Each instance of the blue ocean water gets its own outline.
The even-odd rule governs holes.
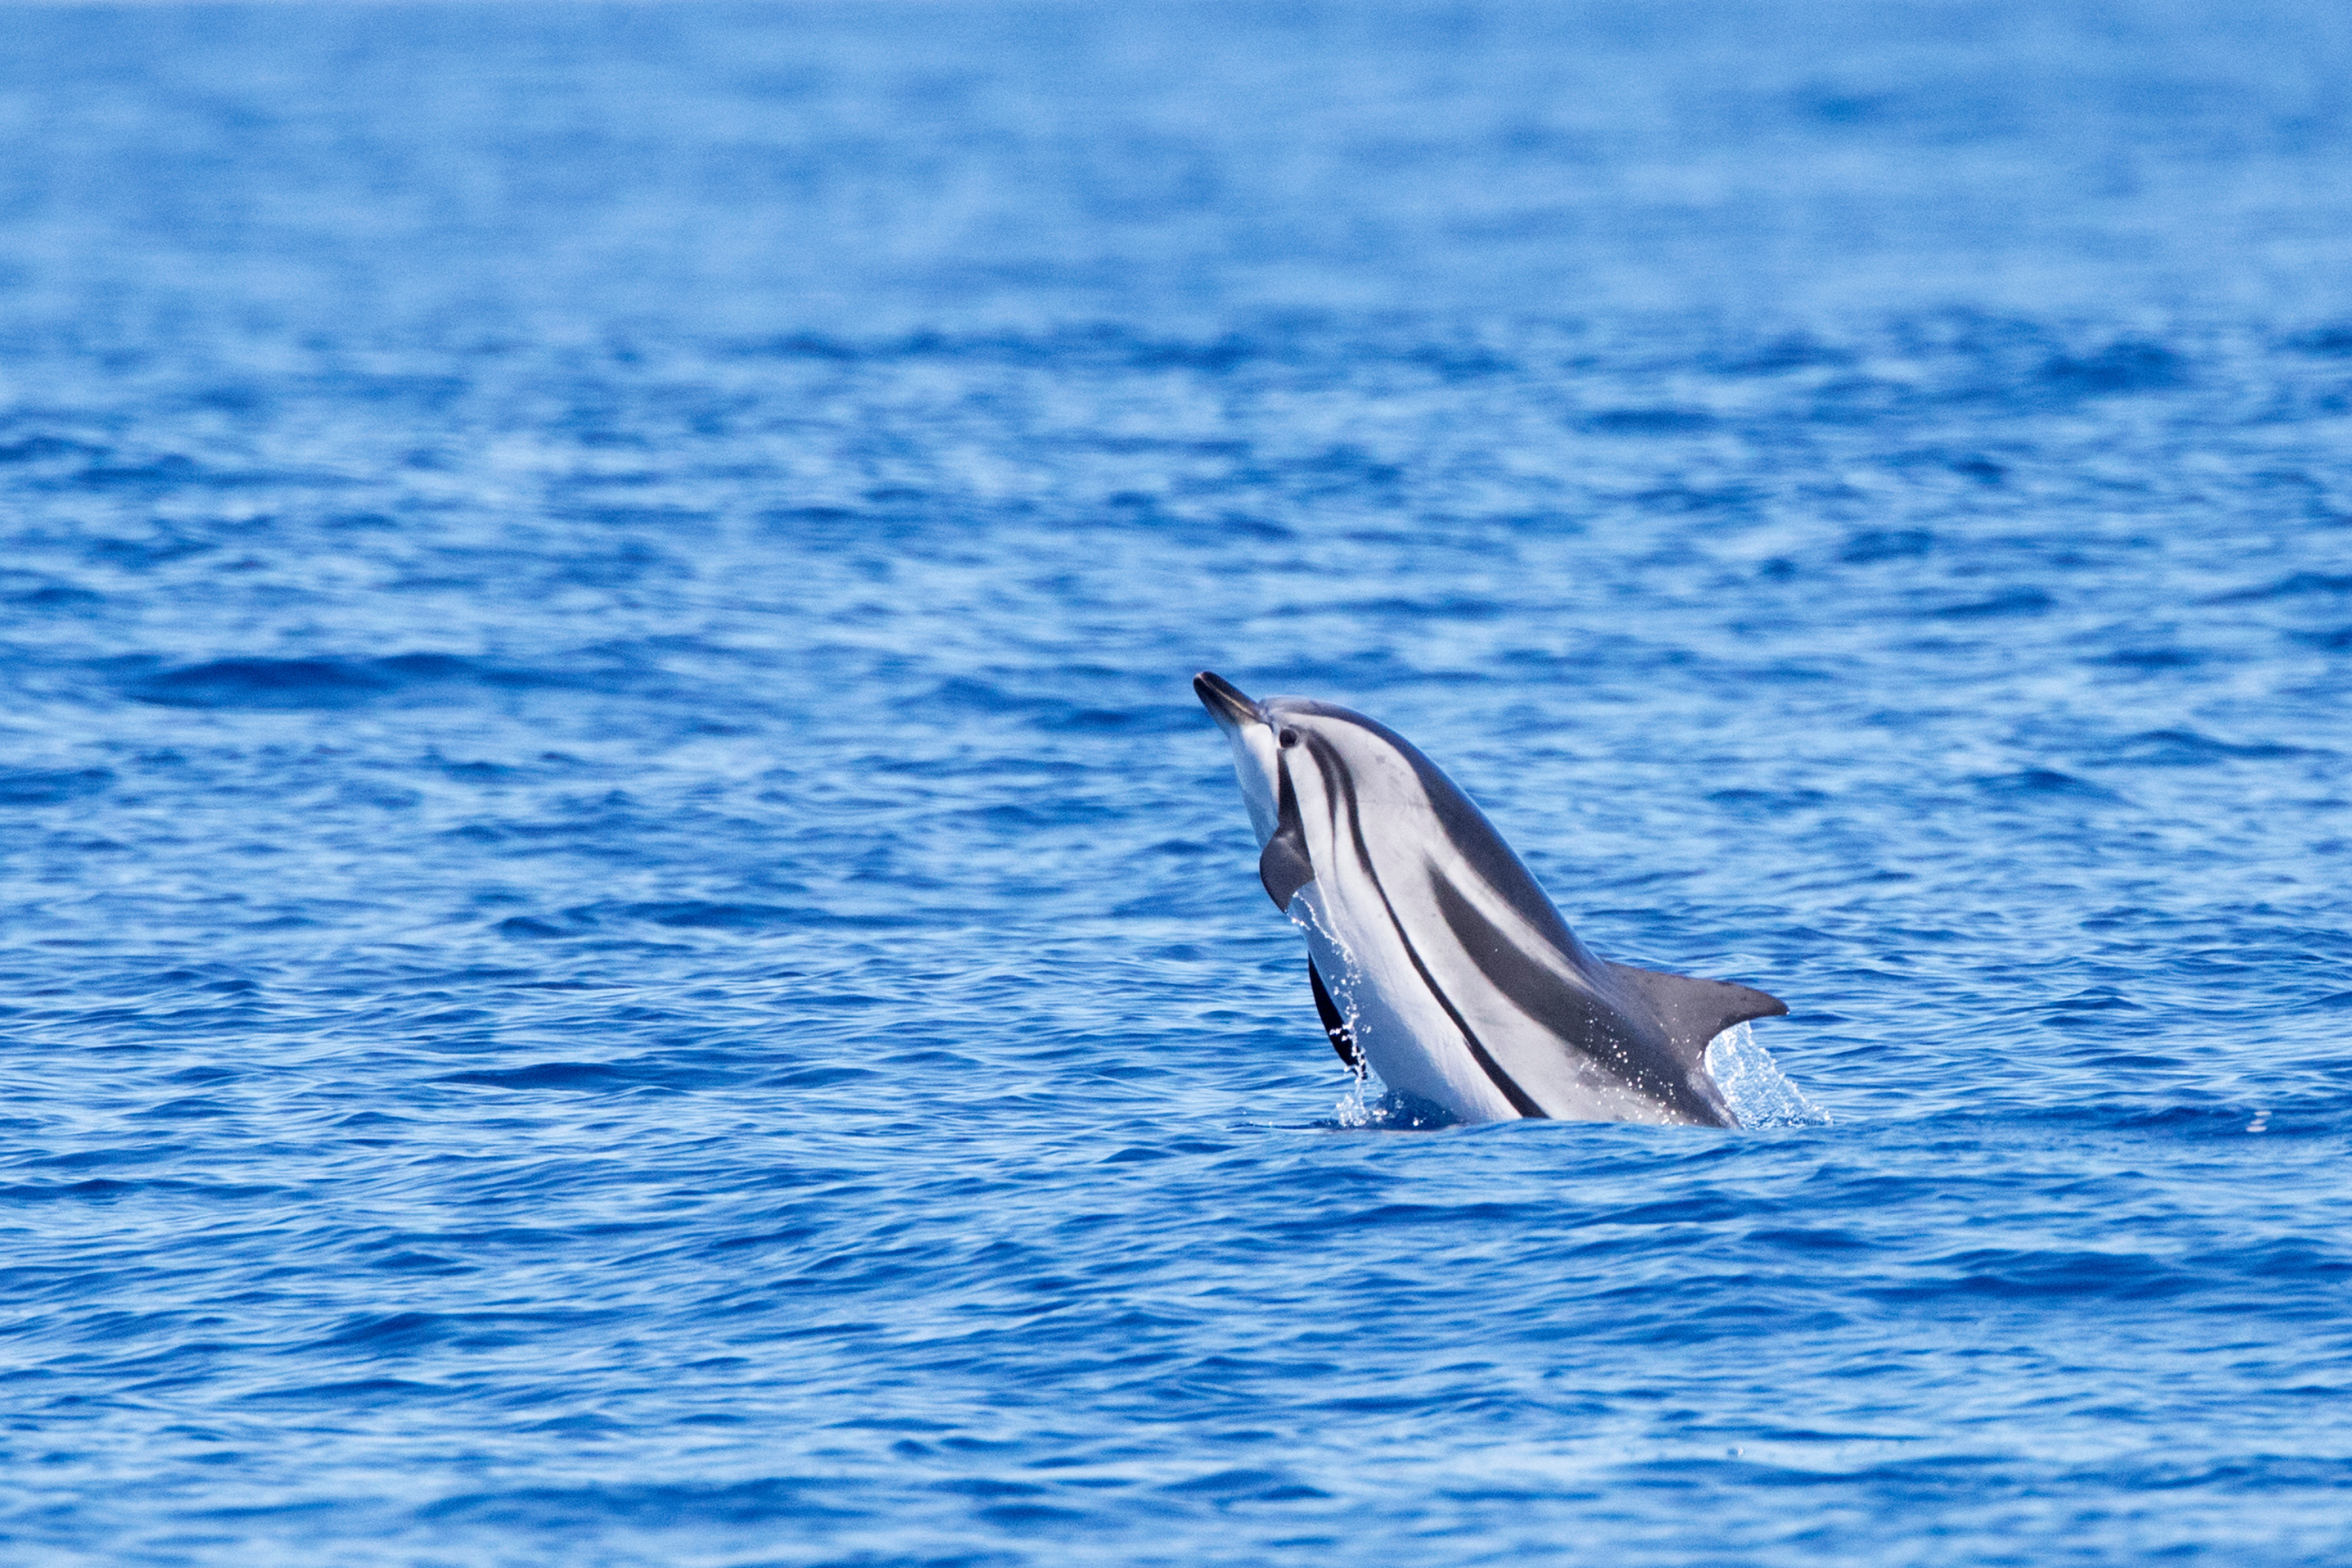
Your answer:
[[[0,1536],[11,1561],[165,1563],[2321,1563],[2352,1554],[2352,20],[2328,4],[902,5],[12,6],[0,13]],[[1781,1071],[1818,1112],[1738,1133],[1559,1123],[1412,1130],[1353,1113],[1192,671],[1364,710],[1411,737],[1480,800],[1597,952],[1782,995],[1726,1075]]]

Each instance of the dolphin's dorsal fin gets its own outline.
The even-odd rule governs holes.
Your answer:
[[[1708,980],[1609,963],[1605,965],[1615,979],[1644,1000],[1668,1029],[1675,1056],[1689,1067],[1703,1067],[1706,1047],[1717,1035],[1735,1025],[1759,1017],[1783,1016],[1790,1012],[1785,1003],[1767,994],[1732,983]]]

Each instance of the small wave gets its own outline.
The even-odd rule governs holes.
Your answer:
[[[1234,1467],[1162,1486],[1161,1490],[1174,1494],[1203,1496],[1231,1500],[1285,1501],[1324,1498],[1330,1494],[1302,1482],[1286,1472]]]
[[[2312,355],[2326,357],[2352,357],[2352,324],[2335,324],[2307,331],[2290,340],[2290,346]]]
[[[2120,340],[2090,355],[2055,355],[2043,363],[2038,376],[2044,384],[2063,393],[2083,395],[2136,393],[2172,387],[2186,380],[2186,369],[2179,356],[2163,345],[2140,340]]]
[[[688,900],[685,901],[635,903],[621,906],[620,912],[631,918],[667,927],[688,929],[748,930],[805,923],[810,912],[803,909],[762,904]]]
[[[418,1513],[427,1520],[460,1520],[474,1525],[574,1527],[581,1519],[634,1521],[670,1527],[682,1521],[701,1524],[764,1524],[781,1521],[804,1522],[815,1517],[856,1517],[856,1510],[834,1505],[842,1485],[832,1479],[772,1478],[724,1484],[656,1483],[604,1485],[577,1489],[531,1488],[457,1495],[425,1505]]]
[[[1189,701],[1149,700],[1117,706],[1076,702],[1055,696],[1029,693],[971,675],[948,678],[907,705],[912,710],[987,719],[1018,717],[1042,730],[1056,732],[1194,733],[1200,722],[1197,704]]]
[[[1971,620],[2041,615],[2053,607],[2053,601],[2048,594],[2039,589],[2026,588],[2007,591],[1985,599],[1950,605],[1930,612],[1937,618],[1955,620]]]
[[[802,906],[691,900],[647,902],[604,902],[570,907],[546,915],[515,915],[499,921],[494,927],[502,936],[525,940],[562,940],[622,930],[633,925],[650,924],[672,930],[735,932],[824,928],[891,929],[912,923],[911,917],[883,914],[855,914]]]
[[[2228,592],[2203,599],[2200,603],[2215,605],[2254,603],[2321,595],[2330,595],[2352,594],[2352,574],[2305,571],[2293,574],[2267,584]]]
[[[68,583],[52,583],[26,591],[9,595],[5,602],[20,608],[36,611],[52,611],[87,608],[105,604],[104,597],[94,591]]]
[[[104,792],[116,782],[116,775],[110,768],[94,767],[77,770],[0,770],[0,805],[44,805],[89,797]]]
[[[403,691],[452,686],[513,688],[566,685],[566,680],[542,672],[500,668],[475,658],[446,654],[415,653],[372,658],[234,658],[161,671],[131,681],[123,689],[132,700],[158,706],[197,709],[285,710],[344,709]]]
[[[718,344],[719,351],[733,358],[796,361],[835,366],[932,361],[1027,364],[1085,362],[1149,371],[1185,371],[1222,375],[1258,362],[1283,357],[1286,347],[1280,336],[1230,331],[1212,338],[1188,339],[1162,336],[1110,322],[1034,334],[1013,332],[961,333],[928,331],[862,341],[810,331]],[[1475,354],[1447,355],[1430,366],[1444,374],[1464,363],[1484,369]]]
[[[2206,655],[2195,649],[2169,645],[2158,647],[2118,649],[2086,661],[2094,664],[2120,668],[2151,670],[2193,668],[2206,662]]]
[[[2231,743],[2194,731],[2169,729],[2139,732],[2116,742],[2105,761],[2120,765],[2159,766],[2195,766],[2232,760],[2269,760],[2329,754],[2305,748],[2275,742]]]
[[[1731,376],[1772,376],[1794,370],[1847,367],[1858,362],[1856,354],[1850,349],[1825,344],[1801,335],[1792,335],[1743,353],[1706,355],[1702,361],[1717,374]]]
[[[2067,796],[2084,799],[2113,800],[2120,797],[2096,784],[2059,771],[2044,768],[2033,768],[2010,773],[1980,776],[1974,781],[1980,790],[1997,796],[2011,798],[2027,797]]]
[[[0,445],[0,464],[32,463],[47,459],[76,457],[95,458],[102,454],[102,448],[71,439],[45,435],[36,435]]]
[[[1714,416],[1704,411],[1669,407],[1654,408],[1628,408],[1607,410],[1592,415],[1582,423],[1585,429],[1597,434],[1641,436],[1665,436],[1695,433],[1714,429],[1718,422]]]
[[[200,469],[194,461],[182,454],[168,454],[145,463],[93,464],[72,476],[72,482],[83,489],[100,490],[131,489],[159,489],[185,484],[196,479]]]
[[[502,1070],[471,1070],[441,1076],[439,1082],[514,1089],[593,1090],[632,1086],[657,1080],[665,1076],[664,1070],[635,1064],[593,1063],[556,1061]]]
[[[1934,546],[1935,534],[1925,529],[1876,530],[1864,530],[1850,536],[1840,551],[1839,561],[1851,564],[1866,564],[1887,561],[1915,559],[1927,555]]]

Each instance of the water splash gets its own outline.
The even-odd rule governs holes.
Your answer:
[[[1349,1091],[1334,1107],[1334,1124],[1342,1130],[1429,1131],[1456,1125],[1460,1120],[1441,1106],[1422,1098],[1385,1087],[1376,1076],[1368,1073],[1352,1079]]]
[[[1743,1022],[1717,1035],[1708,1045],[1705,1064],[1744,1127],[1751,1129],[1828,1125],[1832,1118],[1811,1101],[1779,1068],[1769,1053],[1755,1040],[1750,1024]]]

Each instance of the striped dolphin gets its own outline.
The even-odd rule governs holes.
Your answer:
[[[1310,983],[1327,1033],[1344,1061],[1465,1121],[1551,1118],[1733,1127],[1738,1121],[1704,1065],[1709,1041],[1738,1022],[1788,1013],[1779,999],[1740,985],[1622,965],[1597,958],[1577,938],[1526,868],[1468,797],[1409,742],[1372,720],[1336,705],[1291,697],[1256,700],[1205,670],[1194,677],[1195,692],[1226,735],[1261,853],[1259,873],[1269,896],[1307,931]]]

